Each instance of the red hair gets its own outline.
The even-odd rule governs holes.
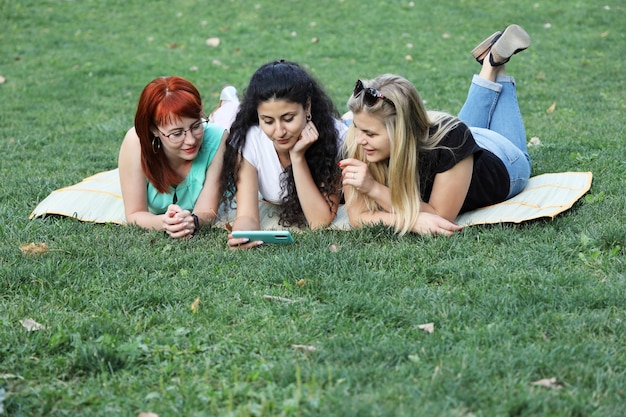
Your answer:
[[[144,89],[140,97],[135,117],[135,129],[140,141],[141,149],[141,161],[143,172],[158,192],[165,193],[169,192],[169,188],[180,183],[182,179],[170,166],[164,152],[160,149],[155,153],[152,143],[155,136],[153,131],[157,126],[175,122],[183,118],[200,118],[202,114],[202,103],[200,94],[192,83],[182,77],[173,76],[158,78],[150,82]]]

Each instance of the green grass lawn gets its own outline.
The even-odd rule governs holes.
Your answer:
[[[626,109],[626,18],[624,2],[570,1],[393,1],[321,0],[313,2],[266,0],[125,1],[0,0],[0,142],[3,152],[0,173],[0,415],[136,416],[145,411],[164,416],[230,415],[235,416],[626,416],[626,285],[624,259],[626,239],[625,119]],[[506,67],[516,78],[528,136],[539,138],[543,145],[530,148],[534,175],[551,172],[590,171],[595,175],[591,192],[558,218],[525,224],[470,227],[452,238],[398,237],[381,226],[349,232],[311,230],[297,235],[295,245],[263,247],[252,251],[229,251],[223,229],[205,230],[191,240],[177,241],[132,227],[88,224],[65,218],[28,221],[31,210],[52,191],[117,165],[117,153],[124,134],[132,124],[138,96],[147,82],[160,75],[183,75],[202,91],[207,112],[216,106],[220,89],[230,83],[243,90],[252,71],[267,61],[283,58],[303,63],[325,86],[342,112],[357,78],[370,78],[389,71],[412,79],[430,108],[458,112],[465,98],[470,76],[480,68],[468,52],[486,36],[514,21],[527,29],[534,43]],[[37,256],[23,256],[20,245],[46,242],[50,252]],[[20,322],[29,317],[46,328],[29,332]],[[206,39],[219,37],[219,47],[206,46]],[[533,382],[556,378],[547,388]],[[421,328],[433,322],[432,334]]]

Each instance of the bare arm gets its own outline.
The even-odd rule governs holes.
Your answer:
[[[336,215],[340,197],[340,193],[332,195],[324,195],[317,186],[313,178],[307,161],[305,155],[307,149],[319,139],[319,133],[315,125],[312,121],[308,121],[298,140],[289,153],[295,184],[300,204],[308,224],[311,229],[326,227],[332,222]]]
[[[163,223],[164,215],[156,215],[149,212],[147,204],[147,180],[141,168],[140,143],[134,128],[131,128],[127,133],[122,143],[119,154],[118,163],[120,178],[120,182],[125,212],[126,222],[146,229],[164,230]]]
[[[452,222],[458,215],[467,195],[472,177],[473,167],[473,156],[471,155],[454,165],[450,170],[437,174],[434,181],[430,198],[427,204],[422,203],[422,210],[435,213]]]
[[[354,159],[341,160],[341,164],[344,187],[354,187],[357,192],[357,197],[347,208],[350,223],[354,227],[361,227],[367,224],[375,224],[382,223],[391,227],[395,227],[395,221],[392,212],[390,193],[389,188],[375,181],[371,176],[365,163]],[[461,228],[436,213],[433,207],[428,204],[422,202],[420,212],[416,221],[410,231],[421,234],[437,234],[450,235]],[[367,208],[365,201],[365,194],[381,206],[381,210],[371,211]]]
[[[304,214],[310,228],[314,229],[326,227],[332,222],[336,215],[340,196],[336,194],[329,196],[330,204],[326,197],[319,189],[315,183],[312,176],[307,162],[303,155],[291,156],[291,162],[294,178],[299,200]]]
[[[237,202],[236,213],[236,217],[232,229],[235,230],[260,230],[260,221],[258,205],[258,176],[256,168],[241,156],[241,166],[239,170],[239,177],[237,185],[236,202]],[[251,248],[259,245],[259,242],[250,242],[246,239],[242,238],[233,238],[229,233],[228,238],[228,246],[232,248]]]
[[[351,226],[359,228],[369,224],[370,225],[382,223],[393,228],[394,224],[394,220],[393,216],[390,212],[385,210],[371,211],[366,207],[364,195],[357,191],[357,197],[352,203],[346,206]],[[344,187],[353,187],[348,185]]]
[[[225,142],[229,132],[224,132],[220,145],[213,159],[207,168],[205,182],[196,202],[193,212],[198,218],[200,225],[207,224],[212,224],[215,220],[221,199],[221,194],[219,185],[222,171],[225,148]]]
[[[387,212],[391,212],[392,208],[390,191],[388,187],[374,180],[370,173],[366,163],[354,158],[340,160],[340,166],[342,170],[342,182],[344,186],[353,186],[360,194],[364,194],[374,201]]]

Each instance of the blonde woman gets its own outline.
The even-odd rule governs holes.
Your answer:
[[[487,38],[471,52],[482,65],[481,72],[473,77],[467,99],[458,117],[440,113],[427,112],[417,90],[408,80],[396,75],[386,74],[369,81],[358,81],[347,105],[353,114],[353,121],[346,138],[347,159],[340,161],[348,213],[352,226],[381,223],[391,226],[400,234],[410,233],[450,235],[462,229],[452,222],[460,213],[503,201],[521,192],[530,178],[531,164],[526,148],[526,135],[517,100],[515,80],[505,73],[505,64],[512,55],[530,46],[530,37],[520,26],[511,25]]]

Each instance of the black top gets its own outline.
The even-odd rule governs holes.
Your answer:
[[[504,201],[509,194],[510,181],[508,173],[504,164],[495,154],[478,146],[474,139],[470,130],[464,123],[460,123],[445,136],[439,143],[436,149],[429,151],[420,151],[419,158],[420,191],[423,202],[428,202],[431,194],[435,175],[446,171],[468,156],[473,154],[473,170],[472,177],[468,192],[460,212],[464,212]]]

